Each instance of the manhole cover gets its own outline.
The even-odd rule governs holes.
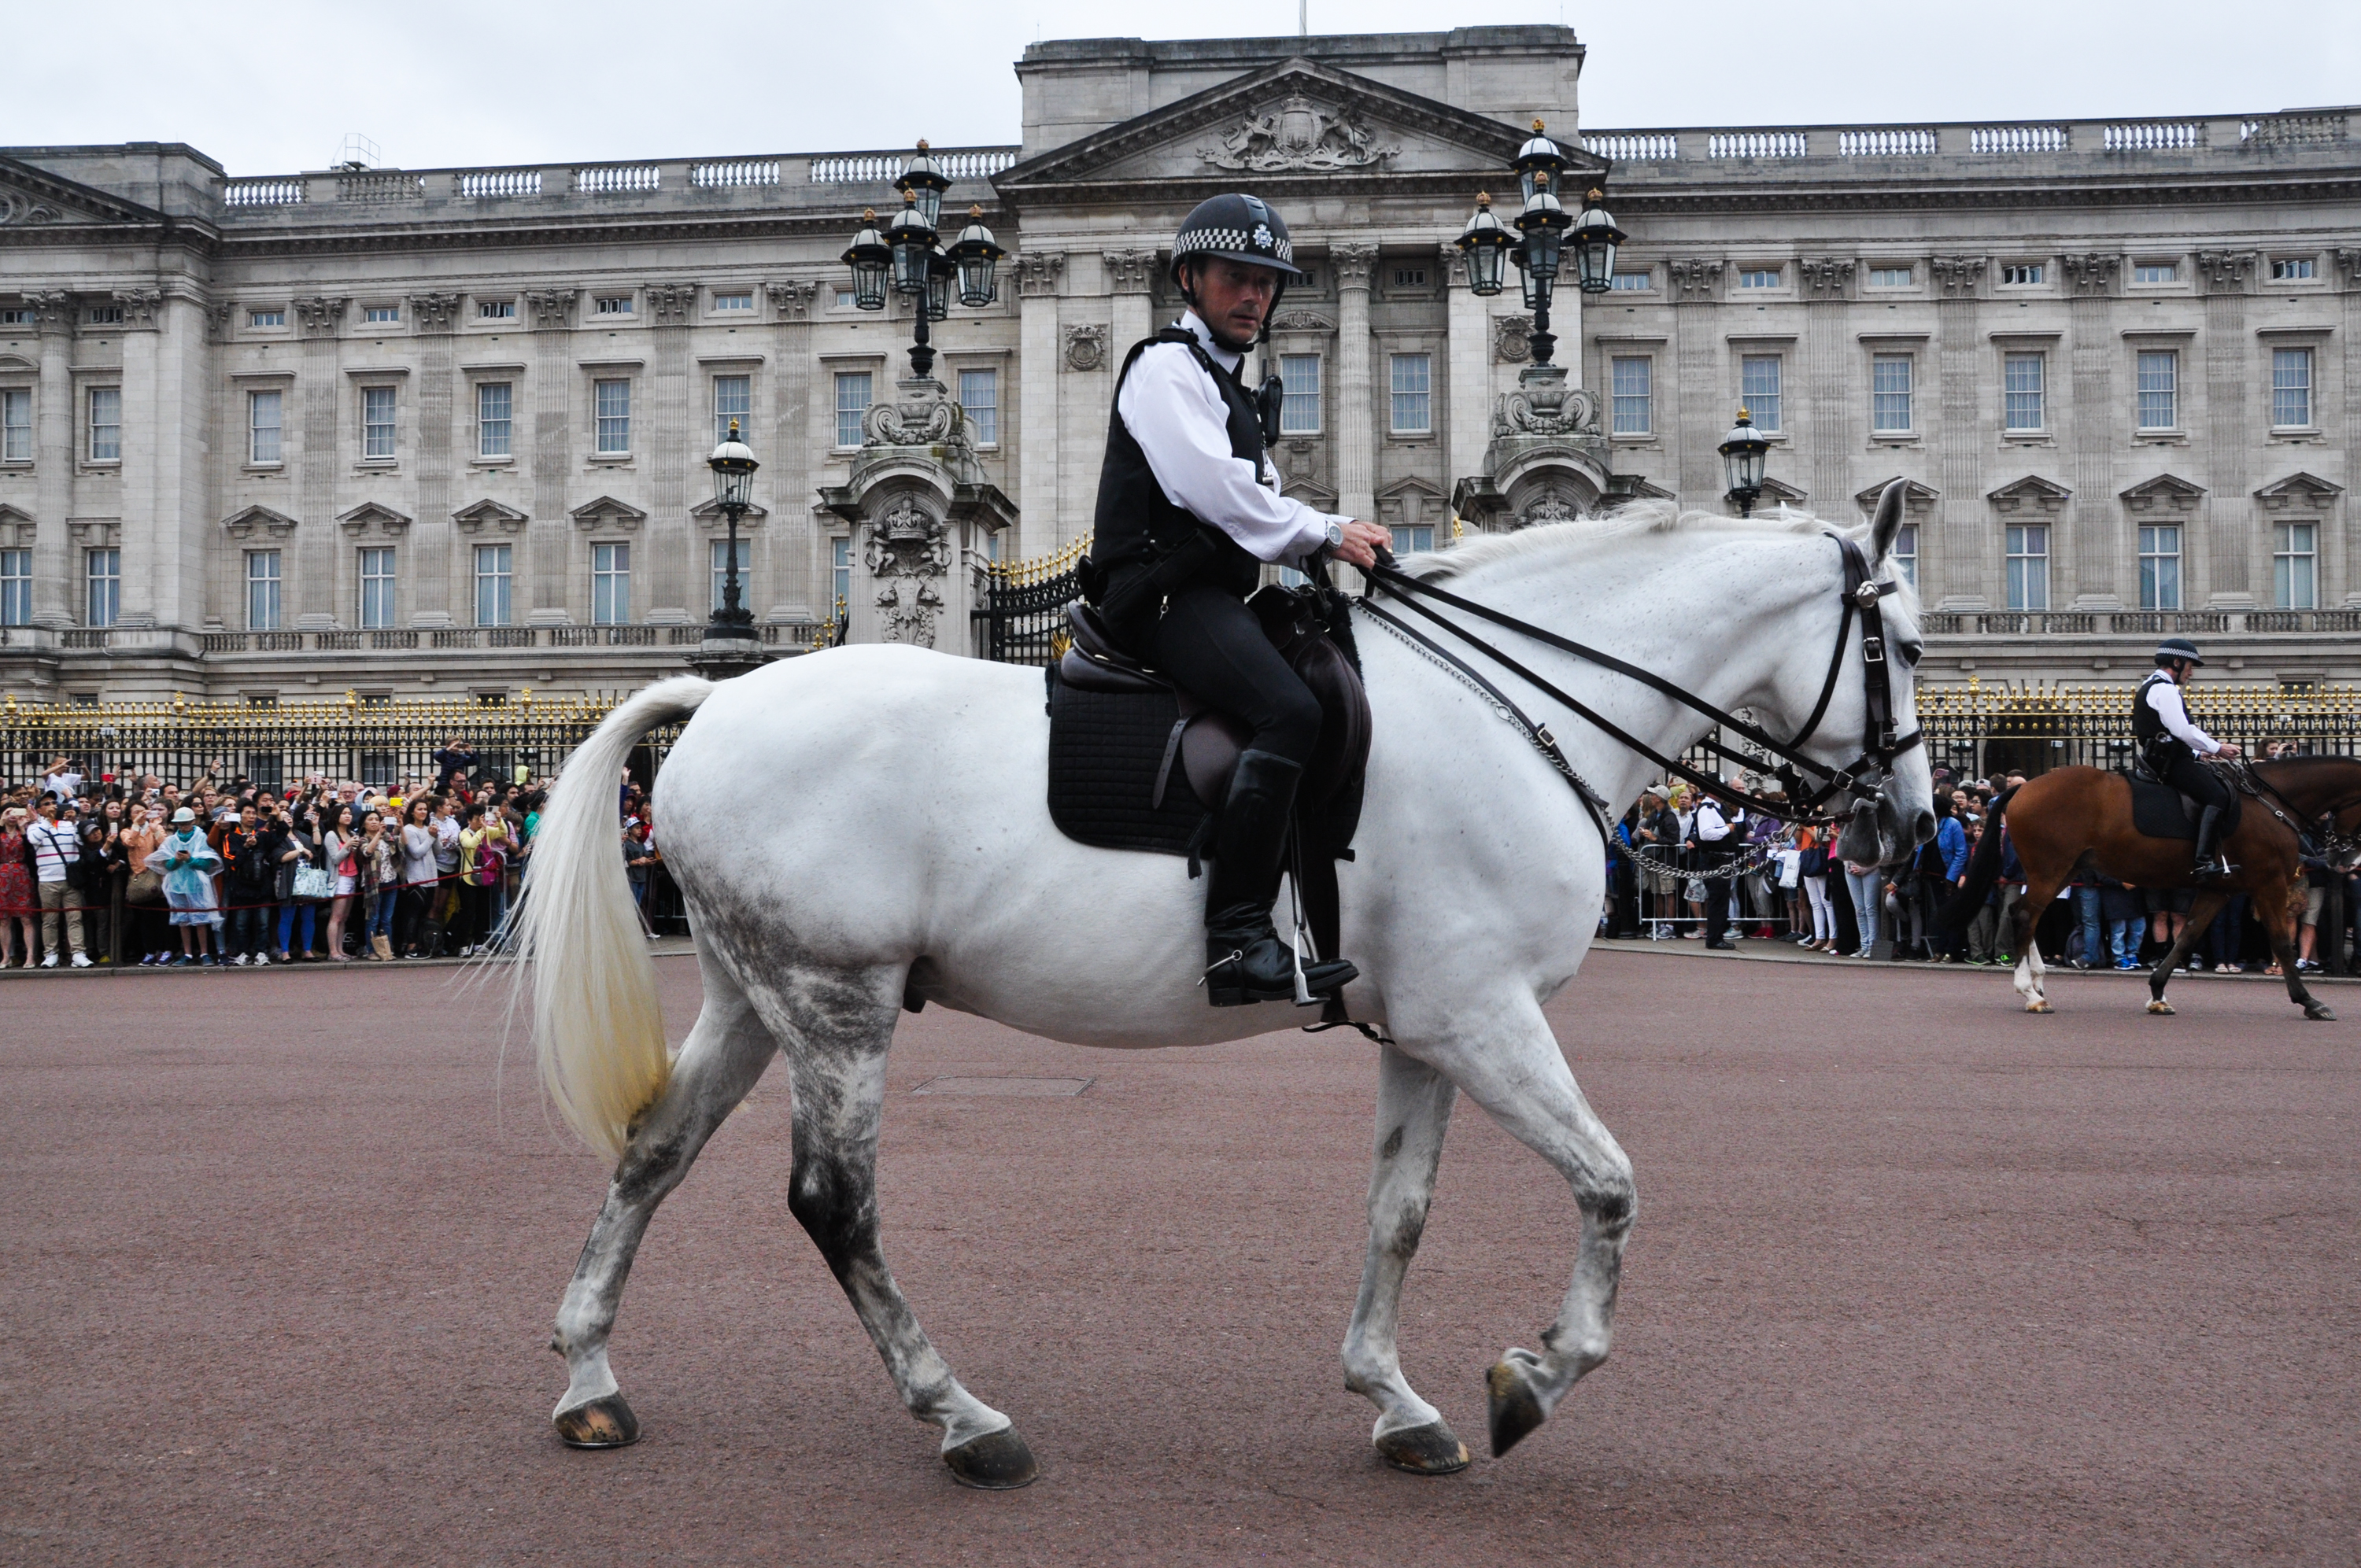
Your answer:
[[[1067,1097],[1079,1095],[1096,1080],[1093,1078],[1052,1078],[990,1076],[975,1077],[943,1076],[926,1080],[912,1091],[913,1094],[1016,1097]]]

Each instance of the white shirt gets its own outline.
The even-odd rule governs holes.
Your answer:
[[[1732,827],[1718,804],[1708,799],[1701,802],[1696,813],[1695,825],[1696,836],[1700,842],[1719,842],[1730,835]]]
[[[26,830],[26,836],[35,850],[38,879],[42,883],[63,883],[67,879],[67,868],[78,860],[80,852],[78,834],[74,828],[64,823],[36,819]]]
[[[78,791],[83,776],[70,770],[45,776],[38,794],[53,795],[61,800],[73,796]]]
[[[1345,522],[1279,493],[1279,477],[1266,455],[1260,470],[1233,454],[1227,427],[1229,405],[1184,345],[1166,342],[1147,346],[1134,362],[1118,396],[1117,413],[1147,458],[1159,485],[1175,504],[1228,534],[1256,558],[1269,562],[1298,559],[1325,544],[1329,522]],[[1242,356],[1222,347],[1194,312],[1188,312],[1178,323],[1196,336],[1216,364],[1234,372]]]
[[[2160,718],[2168,732],[2186,744],[2199,755],[2211,755],[2220,750],[2220,744],[2196,727],[2188,717],[2183,695],[2178,684],[2169,678],[2151,681],[2147,689],[2146,702]]]

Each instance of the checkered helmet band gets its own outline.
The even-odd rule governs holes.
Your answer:
[[[1301,276],[1293,261],[1293,247],[1283,219],[1258,198],[1238,192],[1213,197],[1196,206],[1180,225],[1171,250],[1173,266],[1191,257],[1216,256],[1273,267],[1289,275]]]

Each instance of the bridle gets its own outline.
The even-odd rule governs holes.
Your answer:
[[[2361,831],[2349,836],[2336,831],[2337,807],[2323,811],[2309,829],[2299,820],[2304,813],[2257,771],[2252,760],[2241,757],[2231,772],[2240,790],[2253,798],[2297,837],[2300,847],[2311,847],[2323,861],[2333,866],[2343,857],[2361,855]]]
[[[1367,574],[1373,587],[1358,603],[1363,611],[1452,666],[1504,709],[1589,805],[1602,799],[1576,774],[1545,725],[1530,719],[1488,680],[1454,653],[1374,600],[1378,590],[1389,593],[1398,603],[1660,767],[1716,797],[1741,804],[1769,816],[1797,822],[1826,823],[1834,819],[1820,808],[1839,795],[1871,802],[1900,757],[1925,743],[1923,727],[1897,738],[1890,663],[1880,604],[1900,586],[1893,580],[1878,581],[1858,543],[1842,535],[1828,533],[1839,548],[1843,574],[1839,628],[1823,685],[1810,716],[1792,740],[1784,741],[1695,696],[1650,670],[1473,601],[1401,571],[1386,550]],[[1773,772],[1785,788],[1784,800],[1711,778],[1655,750],[1459,623],[1418,600],[1423,598],[1462,611],[1649,686],[1715,722],[1780,762]],[[1856,613],[1861,618],[1866,707],[1861,755],[1833,769],[1799,751],[1819,728],[1839,684]],[[1761,759],[1708,740],[1700,744],[1712,754],[1752,770]]]

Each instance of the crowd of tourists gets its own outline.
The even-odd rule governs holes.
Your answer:
[[[1721,949],[1746,939],[1791,943],[1805,949],[1860,959],[2013,966],[2014,915],[2025,893],[2025,873],[2007,839],[2006,816],[1989,823],[1993,799],[2025,781],[2022,773],[1960,781],[1937,770],[1938,833],[1900,869],[1845,861],[1835,849],[1841,828],[1795,825],[1741,808],[1680,782],[1648,789],[1616,828],[1600,932],[1609,937],[1698,942]],[[2035,926],[2043,959],[2082,969],[2136,969],[2154,964],[2183,934],[2194,898],[2193,891],[2132,887],[2085,866]],[[2246,894],[2237,893],[2216,916],[2186,960],[2190,971],[2279,971]],[[2300,912],[2299,968],[2317,971],[2335,942],[2350,954],[2361,909],[2361,877],[2347,878],[2341,930],[2329,918],[2332,872],[2321,860],[2306,859],[2306,895]],[[2002,834],[2000,877],[1982,905],[1953,929],[1937,918],[1966,880],[1967,866],[1988,830]],[[2293,747],[2274,742],[2264,755],[2292,754]],[[1768,781],[1746,778],[1730,782],[1758,789]]]
[[[498,948],[529,864],[545,792],[538,783],[493,777],[462,738],[434,751],[433,774],[376,786],[315,775],[287,790],[213,769],[186,784],[153,775],[85,777],[69,758],[57,758],[35,779],[0,792],[0,967],[230,966],[465,958]],[[619,790],[619,848],[644,916],[663,867],[644,793],[626,779]]]

